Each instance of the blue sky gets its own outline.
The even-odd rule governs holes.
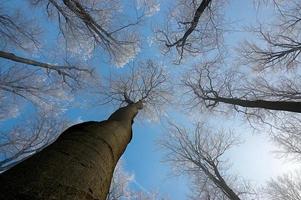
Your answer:
[[[161,121],[150,121],[146,119],[136,119],[133,129],[134,136],[123,157],[126,170],[134,173],[136,182],[131,185],[137,189],[143,189],[147,191],[156,191],[175,200],[183,200],[189,192],[187,177],[172,177],[171,172],[171,167],[167,164],[162,162],[164,155],[164,151],[157,146],[157,142],[166,132],[165,128]],[[237,132],[245,142],[241,145],[232,149],[227,155],[233,164],[230,171],[252,181],[253,183],[262,184],[268,179],[296,167],[296,164],[282,160],[276,159],[272,151],[276,149],[265,135],[254,134],[248,125],[244,121],[236,120],[232,124]],[[143,38],[141,50],[134,62],[141,60],[150,58],[158,61],[165,66],[171,73],[180,74],[190,66],[184,65],[179,66],[171,64],[171,59],[161,54],[156,45],[150,45],[147,41],[152,35],[152,28],[163,21],[164,12],[168,10],[172,1],[164,1],[160,3],[160,11],[153,16],[146,19],[139,29],[143,34]],[[273,10],[267,7],[265,12],[255,10],[252,1],[233,0],[228,3],[225,11],[226,19],[232,22],[231,25],[235,30],[242,30],[244,26],[256,23],[258,19],[263,20],[268,19]],[[73,121],[87,121],[94,120],[99,121],[107,118],[116,109],[109,105],[101,106],[97,103],[97,99],[90,99],[93,103],[86,105],[82,108],[77,105],[66,111],[66,115]],[[50,42],[57,39],[57,30],[53,23],[47,21],[39,9],[35,10],[30,9],[25,12],[30,16],[45,21],[43,27],[47,30],[45,39],[46,43],[45,49],[53,49],[60,48],[55,46]],[[121,69],[111,65],[103,56],[102,52],[96,51],[92,59],[87,62],[96,68],[101,77],[103,77],[115,71],[128,70],[128,65]],[[253,36],[243,31],[239,31],[224,35],[226,43],[232,50],[240,41]],[[190,118],[183,115],[183,110],[175,108],[168,108],[173,111],[166,114],[173,120],[180,121],[185,125],[189,127]],[[13,0],[14,4],[17,8],[27,8],[23,0]],[[18,120],[23,119],[32,111],[32,107],[26,107]],[[16,119],[1,122],[1,126],[7,127],[16,122]],[[38,56],[33,55],[33,58],[45,59],[44,55],[47,59],[47,51],[43,51],[43,56]],[[236,52],[231,50],[228,52],[230,60],[233,59],[232,55]]]

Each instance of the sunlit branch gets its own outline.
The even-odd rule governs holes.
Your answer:
[[[12,53],[1,51],[0,52],[0,57],[16,62],[26,64],[43,68],[47,70],[48,71],[54,71],[61,75],[64,81],[66,81],[66,78],[76,79],[75,75],[69,72],[74,71],[76,71],[86,73],[90,75],[92,75],[92,71],[87,69],[81,68],[74,66],[68,65],[70,66],[64,65],[66,66],[54,65],[50,64],[41,62],[26,58],[18,56]]]

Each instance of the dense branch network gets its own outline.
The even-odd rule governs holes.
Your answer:
[[[40,36],[43,30],[36,23],[31,20],[21,12],[14,12],[7,9],[4,2],[0,9],[0,56],[1,60],[0,81],[0,96],[1,100],[0,111],[0,118],[2,119],[14,116],[19,112],[24,99],[29,101],[40,109],[46,110],[55,105],[58,108],[65,104],[66,102],[71,100],[72,93],[79,90],[96,83],[94,73],[92,68],[82,65],[79,60],[67,56],[63,59],[59,56],[55,56],[55,63],[60,63],[62,59],[65,64],[53,64],[43,61],[38,61],[26,56],[42,52]],[[53,56],[48,51],[46,60]],[[8,101],[10,97],[14,101]]]
[[[0,57],[6,59],[19,63],[35,66],[42,68],[44,68],[47,73],[53,71],[57,72],[58,75],[62,77],[62,81],[67,84],[67,85],[72,87],[72,84],[68,82],[71,80],[78,84],[82,81],[80,74],[82,73],[87,75],[85,76],[92,76],[92,70],[74,65],[67,63],[69,65],[63,65],[63,66],[46,63],[41,62],[26,58],[18,56],[12,53],[3,51],[0,51]]]
[[[41,31],[39,27],[31,20],[26,19],[24,16],[19,13],[8,14],[9,12],[2,7],[0,7],[0,42],[1,48],[4,46],[16,47],[20,48],[24,50],[31,50],[39,47],[40,44],[37,38],[40,34]]]
[[[300,200],[301,198],[301,189],[300,184],[301,186],[300,177],[300,171],[295,170],[294,173],[288,173],[273,179],[268,182],[263,191],[265,196],[268,200],[280,200],[284,199],[291,200]]]
[[[101,92],[103,99],[103,104],[110,103],[124,105],[131,104],[139,101],[143,102],[144,106],[143,110],[147,110],[150,112],[160,112],[163,106],[168,102],[171,95],[171,87],[168,83],[167,75],[160,65],[150,60],[143,62],[139,62],[137,65],[132,67],[126,74],[124,72],[121,76],[116,74],[108,78],[107,83],[104,88]]]
[[[300,143],[301,139],[299,135],[300,131],[300,109],[301,105],[300,98],[300,75],[297,74],[293,75],[289,74],[275,78],[274,75],[272,77],[266,76],[262,77],[258,76],[253,78],[248,77],[243,73],[237,71],[217,70],[215,62],[208,62],[201,66],[194,69],[192,75],[185,78],[183,82],[185,86],[192,95],[189,103],[193,107],[198,106],[202,109],[213,111],[220,111],[228,113],[226,108],[229,107],[230,109],[243,114],[253,128],[257,128],[261,126],[265,127],[265,131],[270,131],[272,137],[279,147],[278,153],[284,156],[300,159]]]
[[[301,14],[300,9],[301,5],[299,1],[293,0],[288,4],[283,1],[274,0],[272,1],[268,1],[266,2],[274,4],[278,14],[276,21],[269,26],[264,26],[260,25],[259,27],[253,28],[252,27],[251,31],[258,35],[262,42],[259,43],[247,41],[245,43],[241,49],[241,59],[243,63],[248,64],[254,69],[258,71],[281,69],[289,70],[297,67],[300,63],[301,43],[300,33],[301,21]]]
[[[56,114],[48,111],[48,113],[40,113],[33,119],[17,126],[11,129],[9,134],[3,132],[1,133],[0,152],[1,157],[0,162],[0,173],[10,168],[29,156],[41,150],[53,142],[61,131],[66,128],[69,122],[53,116]]]
[[[118,12],[118,1],[113,1],[109,3],[101,2],[97,3],[97,2],[90,4],[89,2],[74,0],[66,0],[62,1],[54,0],[48,0],[47,9],[48,13],[53,13],[53,9],[54,9],[58,19],[59,27],[64,37],[68,43],[79,43],[78,45],[88,46],[86,48],[91,49],[87,51],[93,50],[95,46],[101,46],[111,57],[117,66],[122,66],[134,58],[139,51],[138,40],[137,36],[133,33],[126,32],[129,28],[140,23],[143,15],[137,17],[137,21],[122,25],[118,24],[118,27],[114,28],[111,22],[115,20],[111,15]],[[32,2],[37,5],[40,1],[36,1]]]
[[[233,185],[228,176],[225,176],[225,172],[223,156],[230,148],[238,142],[232,133],[225,133],[221,131],[217,131],[214,133],[202,123],[197,123],[194,132],[190,132],[183,128],[175,124],[171,124],[169,133],[166,138],[162,142],[162,147],[167,150],[168,154],[165,160],[169,162],[181,172],[184,172],[193,177],[195,186],[192,188],[196,189],[195,196],[193,199],[205,199],[209,197],[213,199],[225,199],[238,200],[244,197],[242,196],[251,194],[251,190],[247,192],[243,191],[238,191]]]

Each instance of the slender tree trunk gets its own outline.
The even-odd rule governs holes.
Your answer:
[[[230,98],[219,97],[215,98],[212,98],[211,100],[228,104],[236,105],[244,107],[255,108],[260,108],[272,110],[285,111],[301,113],[301,102],[289,101],[276,101],[256,100],[246,100],[235,98]]]
[[[186,41],[190,34],[194,31],[197,26],[201,16],[208,7],[210,3],[213,0],[203,0],[199,6],[194,14],[192,21],[190,22],[190,26],[184,34],[182,38],[179,39],[175,42],[171,44],[166,44],[167,47],[171,47],[176,45],[179,46],[184,46],[186,42]]]
[[[0,57],[6,59],[16,62],[17,62],[30,65],[41,67],[47,69],[56,70],[62,66],[53,65],[45,63],[40,62],[33,60],[18,56],[12,53],[8,52],[0,51]]]
[[[65,65],[58,65],[50,64],[22,57],[21,57],[9,52],[0,51],[0,58],[3,58],[12,61],[20,63],[34,66],[46,69],[47,70],[51,70],[55,71],[59,74],[65,76],[69,76],[70,78],[71,74],[70,76],[67,71],[70,70],[70,71],[73,70],[81,71],[83,72],[90,73],[92,72],[87,69],[81,68],[75,66]]]
[[[75,125],[63,132],[55,142],[43,150],[5,172],[0,175],[0,199],[11,200],[83,200],[105,200],[110,186],[111,180],[115,166],[121,155],[122,155],[131,139],[132,135],[131,125],[135,116],[142,107],[142,103],[138,102],[121,108],[112,114],[109,119],[101,122],[90,121]]]
[[[242,200],[239,197],[232,189],[227,183],[222,176],[219,171],[216,165],[214,164],[210,165],[212,166],[214,171],[214,175],[206,169],[204,167],[203,169],[209,178],[214,182],[216,186],[220,188],[223,193],[231,200]]]
[[[226,196],[231,200],[242,200],[239,197],[226,182],[219,173],[218,171],[217,177],[219,178],[217,183],[216,183],[221,189]]]

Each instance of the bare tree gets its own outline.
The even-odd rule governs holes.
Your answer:
[[[83,81],[79,78],[84,76],[84,75],[78,76],[85,73],[86,77],[92,76],[92,69],[79,65],[79,63],[75,64],[66,60],[64,65],[50,64],[45,62],[41,62],[28,58],[16,55],[9,50],[18,48],[27,52],[31,52],[40,49],[40,37],[42,31],[40,27],[35,23],[31,20],[28,19],[20,12],[14,15],[10,14],[6,14],[10,12],[1,7],[0,6],[0,28],[1,42],[2,46],[0,52],[0,57],[7,60],[22,64],[29,65],[45,69],[45,74],[55,72],[62,78],[62,82],[65,82],[68,86],[73,86],[72,89],[76,89],[75,85],[70,82],[78,82],[78,84]]]
[[[240,191],[236,189],[233,182],[231,182],[231,178],[226,172],[225,158],[223,156],[232,146],[238,143],[237,139],[230,132],[229,134],[222,131],[213,132],[202,123],[198,123],[195,128],[194,132],[189,132],[185,129],[171,123],[171,128],[167,137],[162,143],[163,148],[168,152],[166,160],[171,163],[175,168],[181,172],[184,172],[194,178],[194,189],[196,189],[195,195],[191,198],[200,199],[229,199],[233,200],[244,199],[243,196],[251,193],[251,191]]]
[[[245,64],[249,64],[254,70],[261,71],[271,69],[282,69],[289,70],[297,67],[300,63],[300,55],[301,49],[300,40],[301,14],[300,9],[301,5],[299,1],[293,0],[289,4],[283,1],[274,0],[272,1],[266,1],[266,3],[272,3],[275,7],[277,11],[278,15],[272,25],[268,26],[260,26],[256,28],[252,28],[251,31],[256,32],[260,39],[259,42],[254,42],[246,41],[242,48],[240,50],[242,58],[242,62]]]
[[[26,58],[18,56],[12,53],[1,51],[0,52],[0,57],[12,61],[19,63],[35,66],[45,69],[46,74],[52,72],[52,71],[57,73],[61,78],[62,79],[62,83],[64,83],[69,86],[73,89],[76,89],[75,84],[76,82],[78,86],[84,81],[84,79],[80,79],[85,76],[87,76],[85,77],[91,76],[92,78],[93,70],[86,67],[73,65],[67,61],[66,60],[66,65],[58,65],[45,63]]]
[[[74,80],[68,79],[67,85],[55,72],[51,72],[45,73],[43,69],[37,69],[26,67],[23,65],[14,65],[16,66],[4,67],[0,70],[0,92],[1,96],[0,113],[0,118],[2,119],[14,116],[20,111],[25,102],[30,102],[34,105],[43,110],[50,110],[55,107],[57,110],[68,105],[73,98],[74,94],[74,90],[70,90],[70,87],[76,89],[83,87],[87,87],[88,84],[81,81],[90,79],[92,77],[85,77],[84,74],[76,74],[75,72],[73,77],[78,79]],[[90,84],[96,83],[96,81],[90,80]]]
[[[284,200],[282,199],[291,200],[300,200],[301,198],[301,188],[300,175],[300,171],[295,172],[297,173],[291,174],[286,174],[278,177],[269,181],[266,186],[265,186],[263,191],[267,199],[274,200]]]
[[[10,168],[23,160],[29,156],[38,152],[53,142],[57,137],[60,132],[66,128],[69,122],[58,117],[49,111],[46,113],[39,113],[35,118],[28,121],[23,124],[19,124],[15,127],[10,130],[10,133],[6,133],[2,132],[1,134],[0,153],[1,157],[0,166],[0,171],[2,172]]]
[[[123,98],[120,102],[128,103],[127,105],[118,109],[106,120],[99,122],[90,121],[75,125],[69,128],[60,135],[56,141],[46,148],[5,172],[0,175],[0,183],[6,187],[1,187],[0,198],[13,199],[19,198],[23,199],[26,198],[35,199],[39,198],[48,199],[58,198],[65,199],[73,199],[77,198],[86,199],[99,199],[104,200],[108,194],[114,169],[119,159],[125,150],[132,137],[132,124],[135,117],[141,109],[149,103],[153,102],[154,95],[162,86],[166,82],[162,81],[157,83],[157,79],[153,78],[147,82],[140,82],[140,86],[141,90],[133,90],[131,94],[126,94],[122,91]],[[157,77],[161,72],[157,70],[152,76],[145,77]],[[139,96],[145,87],[147,92],[144,96]],[[66,192],[72,188],[72,193]],[[138,97],[138,99],[134,99],[133,97]]]
[[[254,78],[237,71],[229,70],[230,71],[217,69],[217,63],[213,62],[208,62],[200,67],[196,67],[193,71],[193,76],[186,77],[183,82],[185,86],[192,95],[189,103],[192,107],[199,106],[201,110],[218,111],[226,113],[230,111],[241,113],[253,128],[263,128],[264,131],[270,133],[272,138],[280,148],[277,152],[282,154],[280,155],[300,159],[300,113],[300,108],[301,104],[300,99],[300,76],[297,74],[289,74],[278,76],[276,79],[274,74],[269,76],[265,74],[262,76],[256,75]]]
[[[301,139],[301,129],[300,131],[301,125],[301,121],[300,116],[297,116],[294,115],[290,116],[284,116],[284,117],[277,125],[277,130],[278,130],[275,134],[271,135],[273,136],[273,140],[279,145],[280,149],[275,152],[281,156],[287,157],[299,161],[301,158],[301,145],[300,147]]]
[[[117,16],[121,8],[120,1],[116,0],[105,1],[101,0],[88,1],[86,0],[66,0],[62,1],[54,0],[32,0],[32,5],[45,5],[46,7],[48,16],[56,18],[61,32],[63,36],[70,48],[84,47],[90,53],[95,47],[99,46],[107,53],[110,55],[114,63],[118,66],[122,66],[134,58],[139,51],[138,37],[130,28],[140,23],[143,16],[143,14],[139,15],[134,21],[126,23],[128,21],[125,16],[118,18]]]
[[[282,77],[282,80],[277,80],[278,84],[276,86],[263,77],[258,77],[249,82],[247,77],[240,73],[234,71],[222,72],[223,71],[218,72],[213,66],[217,64],[214,62],[208,62],[200,66],[195,68],[194,72],[195,76],[188,77],[184,80],[184,84],[193,95],[192,100],[198,104],[202,104],[208,108],[213,108],[217,106],[221,103],[232,105],[234,109],[247,113],[249,108],[273,110],[278,111],[284,111],[300,113],[301,109],[299,83],[293,80],[298,80],[298,76],[292,77]],[[244,107],[244,111],[238,109],[238,107]]]
[[[111,74],[107,79],[103,86],[103,88],[101,91],[102,99],[103,104],[109,103],[113,103],[113,105],[118,105],[120,106],[128,104],[139,101],[142,101],[144,105],[143,113],[151,117],[155,117],[159,115],[162,111],[165,104],[169,102],[172,92],[172,88],[168,82],[168,78],[166,73],[160,65],[150,60],[148,60],[143,62],[139,62],[131,67],[128,72],[120,74]]]
[[[26,52],[32,52],[40,49],[41,41],[40,43],[40,38],[42,30],[37,24],[34,20],[27,19],[22,12],[18,12],[11,14],[11,12],[6,9],[4,9],[5,5],[0,5],[0,32],[1,38],[0,40],[1,44],[0,57],[14,62],[40,67],[45,69],[45,72],[54,71],[61,75],[63,80],[69,79],[73,79],[77,80],[77,76],[74,76],[75,72],[87,73],[91,74],[91,70],[86,69],[81,66],[77,66],[66,61],[66,65],[59,65],[42,62],[16,55],[9,50],[12,49],[22,50]]]
[[[34,21],[25,16],[23,12],[19,11],[14,12],[9,10],[6,2],[0,3],[0,56],[1,60],[0,81],[0,91],[1,95],[0,116],[1,119],[15,116],[24,101],[27,100],[39,106],[40,109],[49,109],[50,106],[56,105],[58,107],[71,100],[71,93],[80,89],[90,87],[95,83],[97,79],[94,74],[92,68],[85,66],[75,59],[70,59],[66,56],[62,65],[38,61],[21,55],[40,51],[40,38],[42,30]],[[60,63],[60,58],[56,56],[56,63]],[[10,52],[18,52],[18,55]],[[49,58],[52,56],[48,54]]]
[[[223,1],[218,1],[204,0],[200,1],[188,0],[190,1],[178,0],[168,17],[169,19],[167,23],[163,29],[156,30],[156,38],[161,44],[164,53],[167,53],[171,51],[176,53],[176,57],[175,59],[176,63],[180,64],[185,55],[198,55],[212,50],[218,48],[221,39],[222,33],[220,24],[221,22],[219,10],[223,7]]]
[[[34,21],[27,18],[22,13],[17,11],[13,12],[7,10],[5,2],[0,2],[0,39],[1,49],[4,47],[11,47],[15,48],[16,47],[25,50],[32,50],[38,48],[40,44],[39,37],[41,33],[41,29]]]

